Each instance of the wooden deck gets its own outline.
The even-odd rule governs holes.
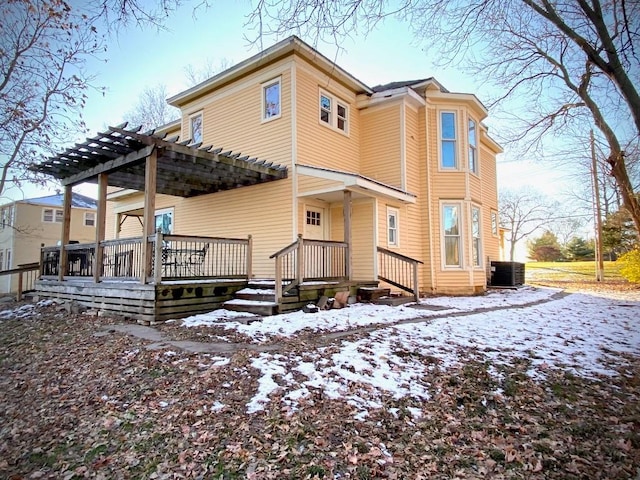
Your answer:
[[[257,283],[251,274],[252,238],[242,239],[157,234],[153,236],[103,241],[96,244],[71,244],[60,247],[43,247],[40,264],[40,279],[35,283],[39,297],[75,301],[90,308],[136,319],[141,322],[159,322],[225,308],[264,315],[271,315],[303,308],[307,303],[315,303],[323,296],[332,296],[339,291],[348,291],[354,295],[359,286],[377,285],[377,281],[355,282],[348,278],[347,246],[342,242],[307,241],[301,238],[275,255],[276,279],[266,280],[267,286],[256,301],[249,296],[236,293]]]
[[[134,282],[112,280],[99,283],[80,279],[60,280],[40,280],[35,284],[39,298],[54,298],[62,300],[75,301],[87,307],[108,313],[133,318],[141,322],[159,322],[207,312],[223,307],[224,302],[233,299],[235,292],[247,286],[247,280],[229,279],[182,281],[168,281],[158,284],[142,284]]]

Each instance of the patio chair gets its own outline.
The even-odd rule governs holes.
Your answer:
[[[202,249],[191,252],[188,256],[186,260],[186,267],[190,273],[196,276],[202,276],[204,273],[204,266],[205,258],[209,248],[209,244],[207,242]]]

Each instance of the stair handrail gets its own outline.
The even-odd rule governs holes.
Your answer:
[[[378,253],[391,257],[403,263],[408,264],[411,268],[411,286],[403,284],[401,280],[387,276],[378,274],[378,278],[383,281],[399,288],[413,294],[415,301],[419,302],[419,291],[418,268],[418,264],[424,264],[424,262],[402,254],[378,246],[377,249]]]
[[[271,259],[275,259],[275,301],[278,303],[282,302],[283,294],[298,285],[302,284],[303,270],[303,254],[304,239],[301,234],[298,234],[297,240],[286,246],[269,257]],[[297,251],[296,266],[296,274],[293,280],[283,287],[283,277],[282,260],[284,256],[294,252],[292,251]]]

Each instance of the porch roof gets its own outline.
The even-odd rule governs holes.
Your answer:
[[[336,201],[340,201],[340,197],[332,198],[331,195],[340,192],[346,189],[356,193],[361,193],[366,196],[377,195],[381,195],[398,200],[404,203],[416,203],[417,198],[415,194],[410,193],[396,187],[356,173],[342,171],[321,167],[298,164],[296,166],[298,174],[331,180],[337,182],[335,188],[324,189],[323,191],[306,192],[300,195],[304,196],[313,195],[317,196],[321,194]]]
[[[163,135],[157,135],[152,131],[140,133],[141,127],[126,130],[126,123],[116,127],[108,127],[107,131],[86,140],[33,167],[35,171],[53,176],[66,186],[87,182],[96,182],[99,174],[108,173],[108,185],[141,191],[145,191],[145,159],[155,150],[157,154],[157,193],[183,197],[191,197],[286,178],[288,174],[286,167],[229,151],[209,145],[193,144],[190,140],[178,143],[178,137],[167,138]]]

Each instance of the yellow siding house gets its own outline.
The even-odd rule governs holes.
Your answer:
[[[66,199],[60,247],[43,248],[38,294],[74,300],[93,307],[134,316],[140,321],[161,321],[224,307],[267,315],[292,310],[348,290],[365,298],[403,291],[411,294],[391,302],[417,300],[420,294],[473,294],[486,290],[492,260],[499,260],[499,236],[495,156],[502,151],[483,122],[489,113],[474,94],[450,92],[433,77],[370,87],[294,36],[167,100],[182,113],[178,120],[148,133],[126,125],[114,126],[42,163],[35,168],[60,180],[68,200],[74,185],[92,181],[98,184],[95,238],[86,244],[69,244],[75,236]]]
[[[17,201],[0,206],[0,270],[9,270],[14,269],[21,265],[38,262],[40,258],[41,247],[55,245],[60,240],[63,217],[63,194],[57,194],[48,196]],[[74,242],[89,242],[95,240],[96,201],[88,197],[74,193],[71,204],[71,226]],[[0,293],[8,293],[17,291],[17,275],[0,276]]]
[[[421,262],[418,272],[419,291],[426,293],[472,294],[486,289],[490,260],[499,260],[498,210],[496,176],[496,156],[502,149],[489,135],[483,121],[489,113],[474,94],[450,92],[433,77],[369,87],[299,39],[292,36],[253,57],[167,100],[182,111],[181,121],[171,126],[172,132],[193,143],[221,147],[225,150],[247,152],[289,169],[287,179],[193,197],[158,195],[155,201],[156,222],[164,223],[172,233],[222,237],[253,237],[253,277],[274,277],[272,254],[299,238],[350,242],[352,279],[372,281],[384,276],[380,250],[393,252]],[[112,238],[140,235],[144,193],[114,188],[108,197],[106,236]],[[345,209],[349,209],[349,222],[345,224]]]

